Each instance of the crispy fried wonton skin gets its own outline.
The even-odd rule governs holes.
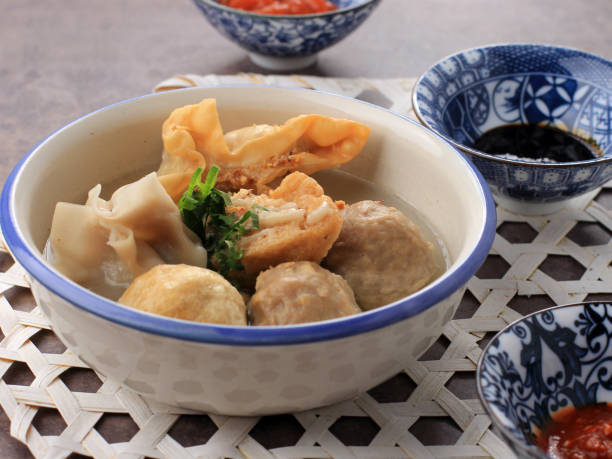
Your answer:
[[[259,216],[259,230],[255,230],[240,239],[238,248],[245,251],[241,261],[245,270],[238,278],[244,286],[251,287],[260,272],[272,266],[289,261],[310,261],[318,263],[323,259],[339,235],[342,225],[342,217],[338,206],[343,206],[342,202],[337,203],[324,194],[322,187],[312,178],[300,172],[294,172],[283,179],[278,187],[267,194],[255,195],[244,189],[232,196],[233,205],[227,208],[228,213],[234,213],[241,215],[248,210],[255,210]]]
[[[308,174],[344,163],[355,157],[362,149],[369,135],[369,127],[353,121],[313,114],[297,116],[288,120],[283,125],[253,125],[224,134],[217,111],[215,99],[204,99],[199,104],[189,105],[174,110],[163,124],[162,137],[165,149],[158,174],[163,185],[176,202],[187,188],[190,178],[197,167],[201,167],[205,172],[214,164],[220,167],[216,188],[228,191],[236,191],[242,188],[254,189],[259,192],[265,190],[266,184],[293,171],[300,171]]]
[[[239,325],[247,325],[246,318],[246,307],[243,299],[239,292],[224,278],[216,272],[199,267],[180,264],[178,265],[158,265],[137,277],[119,299],[118,302],[142,311],[179,319],[216,324]]]
[[[436,259],[434,245],[423,238],[417,226],[396,208],[384,206],[381,202],[369,201],[361,201],[347,207],[343,212],[344,221],[340,235],[322,265],[345,278],[353,290],[358,304],[365,310],[376,308],[400,299],[422,288],[442,273],[442,268]]]
[[[281,264],[261,273],[257,278],[256,291],[249,303],[249,316],[253,325],[285,325],[321,321],[360,313],[361,309],[357,305],[352,291],[347,282],[339,276],[311,262],[289,262]]]

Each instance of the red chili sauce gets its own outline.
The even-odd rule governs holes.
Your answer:
[[[249,11],[261,14],[288,15],[294,15],[320,13],[336,10],[337,8],[333,3],[328,0],[218,0],[219,3],[227,7]]]
[[[545,451],[551,458],[560,459],[580,459],[603,458],[612,459],[612,404],[595,404],[576,409],[572,407],[564,409],[555,414],[551,423],[547,425],[538,437],[537,442],[538,447]]]

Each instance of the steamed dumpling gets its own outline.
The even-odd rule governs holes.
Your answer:
[[[425,240],[416,225],[398,210],[374,201],[361,201],[344,209],[343,214],[344,221],[340,235],[324,261],[324,266],[343,277],[353,289],[358,304],[365,310],[376,308],[400,299],[422,288],[440,275],[442,268],[436,258],[433,244]]]
[[[287,261],[310,261],[318,263],[323,259],[340,233],[342,225],[342,218],[337,203],[324,194],[322,187],[312,178],[300,172],[294,172],[283,179],[279,186],[267,194],[256,195],[247,190],[242,190],[232,196],[232,206],[227,208],[227,212],[241,215],[250,210],[258,214],[259,228],[239,239],[238,248],[244,251],[242,261],[245,271],[238,274],[243,286],[249,287],[254,284],[256,276],[265,269]]]
[[[53,218],[47,253],[50,264],[72,280],[97,293],[112,299],[117,299],[134,278],[158,264],[183,263],[198,266],[206,266],[207,260],[206,252],[197,236],[184,226],[180,213],[176,205],[158,181],[154,172],[139,180],[117,189],[108,201],[100,198],[101,186],[97,185],[90,191],[85,205],[58,202]]]
[[[216,184],[219,189],[234,191],[244,188],[254,189],[261,192],[268,183],[293,171],[300,171],[308,174],[344,163],[355,157],[362,149],[369,135],[369,128],[357,122],[318,115],[302,115],[289,119],[282,125],[253,125],[224,134],[219,120],[215,99],[204,99],[198,104],[184,106],[173,111],[162,127],[162,137],[165,149],[158,173],[163,185],[176,202],[185,190],[195,169],[199,166],[206,172],[213,163],[221,168]]]
[[[289,262],[281,264],[261,273],[257,278],[256,291],[249,303],[249,315],[253,325],[282,325],[321,321],[356,314],[361,312],[355,301],[353,293],[347,282],[339,276],[311,262]]]
[[[176,265],[158,265],[137,277],[119,299],[119,303],[142,311],[179,319],[215,324],[238,325],[246,325],[246,307],[243,299],[239,292],[224,278],[220,274],[205,268],[180,264]]]

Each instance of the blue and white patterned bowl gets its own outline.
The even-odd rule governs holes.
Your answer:
[[[297,15],[263,15],[231,8],[221,5],[215,0],[194,0],[209,22],[224,36],[250,52],[249,56],[258,65],[273,70],[293,70],[305,67],[314,63],[318,52],[340,41],[352,32],[368,18],[380,0],[330,0],[339,8],[334,11],[319,14]]]
[[[478,364],[477,383],[479,396],[493,423],[520,457],[546,458],[545,454],[534,445],[532,440],[539,429],[560,409],[573,406],[578,407],[601,402],[612,402],[612,303],[580,303],[549,308],[527,316],[511,324],[497,334],[485,349]]]
[[[423,124],[444,137],[467,154],[483,174],[500,205],[518,213],[539,214],[554,212],[564,205],[564,201],[597,188],[612,178],[612,63],[599,57],[576,50],[553,46],[529,44],[506,44],[489,46],[462,51],[444,59],[427,70],[418,80],[413,93],[413,105],[418,118]],[[552,164],[533,161],[508,159],[484,153],[473,148],[474,142],[482,133],[500,125],[521,123],[552,125],[582,138],[594,140],[601,152],[601,158],[586,161]]]

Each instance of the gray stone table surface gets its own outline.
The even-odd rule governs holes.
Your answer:
[[[174,74],[233,74],[241,72],[267,73],[250,62],[245,51],[220,36],[207,22],[190,0],[0,0],[0,185],[4,182],[12,167],[41,139],[68,122],[95,109],[123,99],[147,93],[159,82]],[[320,54],[317,64],[300,72],[320,76],[390,78],[416,76],[434,62],[458,50],[490,43],[513,42],[549,43],[574,47],[612,59],[612,0],[426,0],[382,0],[380,5],[363,25],[345,40]],[[0,413],[0,457],[22,458],[31,456],[26,447],[10,437],[8,418]]]

